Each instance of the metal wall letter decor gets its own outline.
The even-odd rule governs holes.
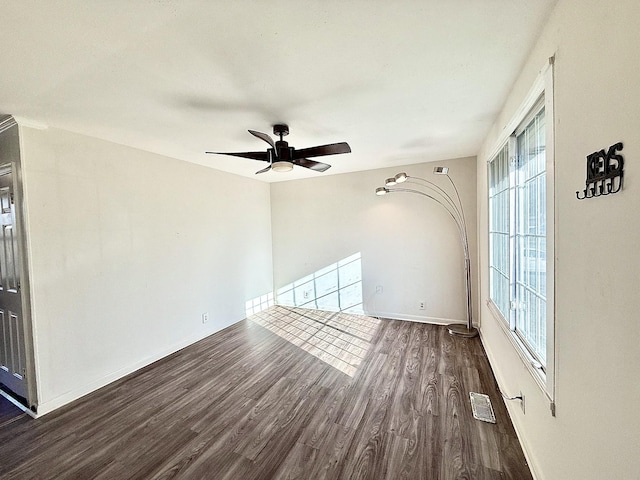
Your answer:
[[[617,153],[623,149],[623,144],[620,142],[609,147],[608,151],[602,150],[592,153],[586,157],[586,187],[580,196],[580,191],[576,191],[576,196],[579,200],[617,193],[622,189],[623,183],[623,174],[624,160],[622,155]]]

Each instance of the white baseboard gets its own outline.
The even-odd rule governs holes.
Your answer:
[[[101,388],[132,373],[153,363],[209,336],[216,332],[208,332],[203,335],[201,334],[183,340],[165,349],[109,374],[101,378],[38,405],[37,408],[37,413],[33,414],[36,418],[40,417],[76,400]]]
[[[393,312],[382,312],[378,311],[374,312],[365,312],[365,315],[374,317],[378,317],[397,320],[401,320],[441,325],[446,325],[460,323],[466,323],[462,320],[436,317],[411,315]]]

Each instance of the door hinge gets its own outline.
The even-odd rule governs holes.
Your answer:
[[[12,191],[10,194],[10,203],[12,204],[16,203],[14,201],[14,194]]]

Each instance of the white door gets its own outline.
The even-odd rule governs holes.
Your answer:
[[[26,379],[26,356],[20,285],[19,245],[16,229],[16,210],[14,201],[12,165],[0,165],[0,382],[14,393],[24,398],[28,397]]]

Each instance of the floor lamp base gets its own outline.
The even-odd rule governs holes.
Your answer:
[[[446,326],[451,335],[458,336],[466,338],[472,338],[478,336],[479,332],[477,328],[473,327],[470,329],[468,329],[466,324],[454,324]]]

